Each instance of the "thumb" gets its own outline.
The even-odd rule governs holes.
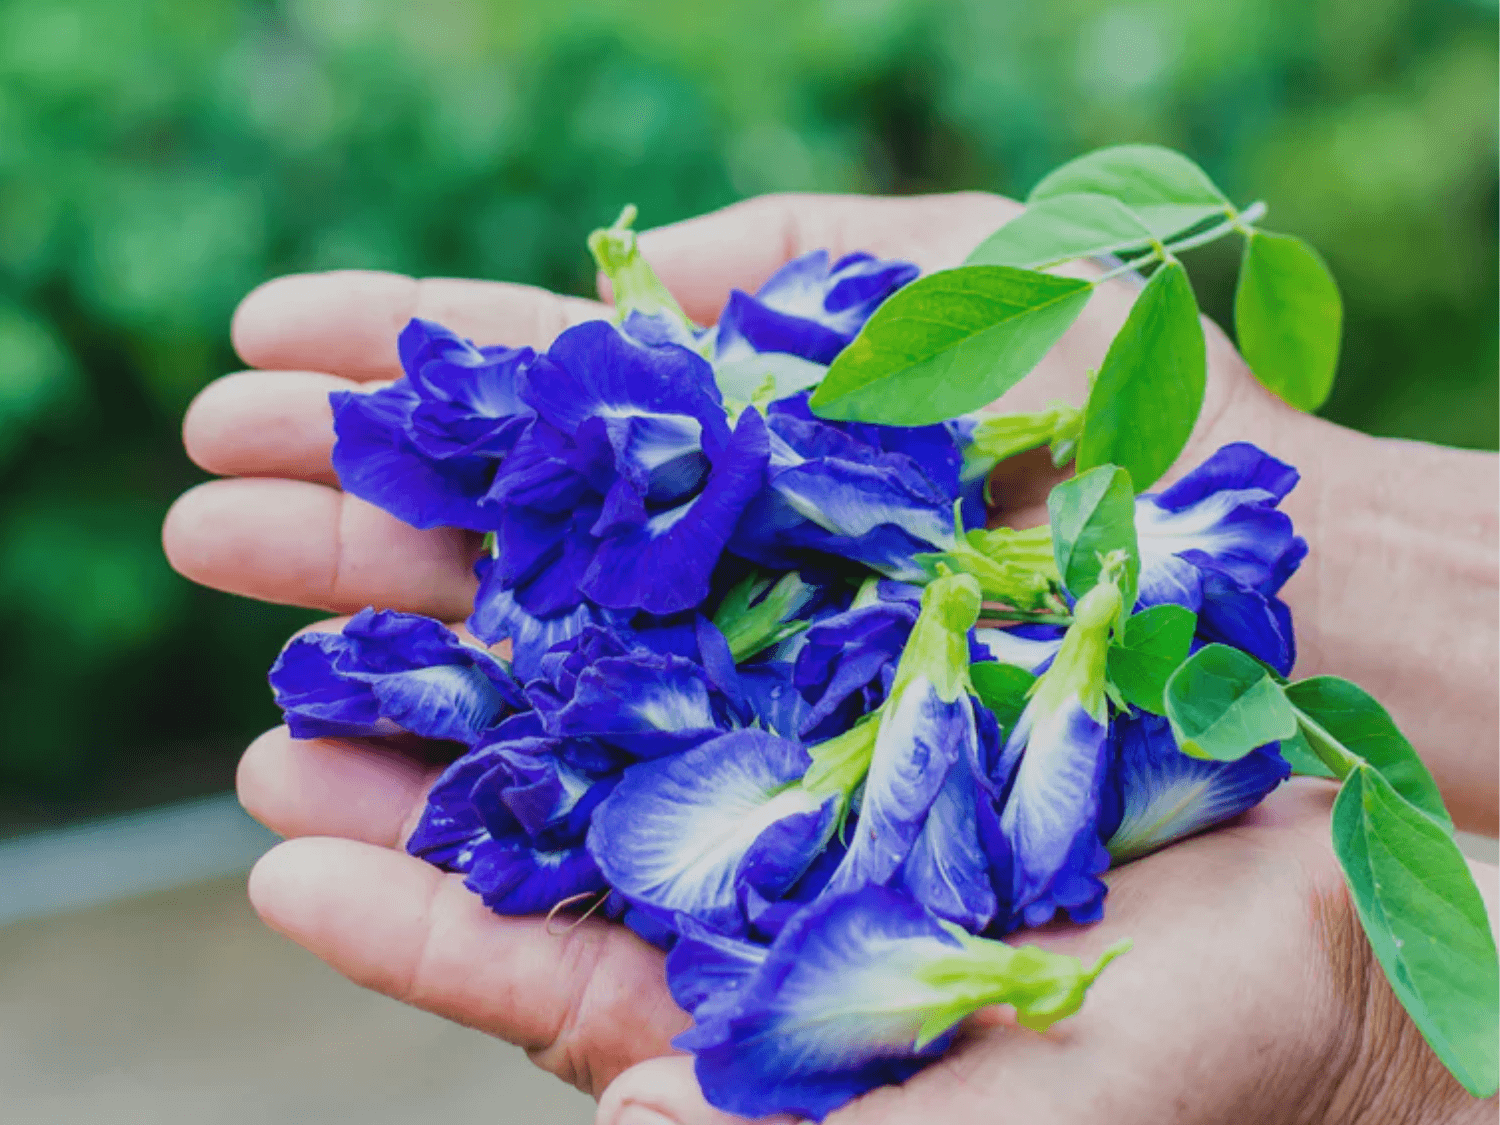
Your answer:
[[[693,1068],[693,1060],[686,1055],[652,1059],[638,1064],[618,1076],[600,1098],[595,1125],[740,1125],[744,1119],[723,1113],[708,1105],[701,1092]],[[759,1120],[759,1125],[798,1125],[794,1118],[778,1116]]]

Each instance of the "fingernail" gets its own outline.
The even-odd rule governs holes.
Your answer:
[[[653,1109],[637,1104],[626,1104],[614,1121],[614,1125],[678,1125],[673,1119]]]

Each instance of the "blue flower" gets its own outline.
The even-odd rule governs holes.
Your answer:
[[[1141,607],[1171,602],[1198,613],[1198,636],[1206,642],[1218,641],[1238,647],[1288,675],[1295,661],[1295,642],[1289,610],[1276,595],[1306,555],[1307,543],[1294,533],[1290,518],[1276,507],[1298,481],[1297,471],[1248,443],[1223,446],[1204,463],[1163,492],[1137,498],[1136,521],[1141,561],[1139,600]]]
[[[292,640],[277,659],[268,678],[294,738],[349,738],[389,736],[403,730],[424,737],[474,744],[508,712],[526,706],[525,699],[503,664],[484,650],[465,644],[438,622],[415,615],[367,609],[352,617],[340,633],[306,633]]]
[[[1120,948],[1112,949],[1087,969],[1076,959],[972,937],[897,892],[870,887],[856,894],[820,899],[791,920],[756,966],[750,952],[695,942],[673,960],[686,999],[698,1001],[696,1025],[673,1043],[696,1054],[695,1071],[707,1102],[724,1111],[753,1119],[781,1112],[817,1120],[878,1085],[903,1082],[944,1051],[958,1022],[979,1008],[1000,1002],[1014,1005],[1021,1025],[1040,1030],[1078,1010],[1088,987]],[[723,1003],[701,997],[706,981],[688,972],[695,955],[711,963],[708,972],[732,979],[732,991]]]
[[[919,614],[917,597],[884,596],[877,590],[876,599],[819,621],[807,630],[795,661],[794,680],[800,694],[811,704],[799,733],[812,738],[820,728],[829,734],[847,729],[854,720],[879,706],[888,693],[898,660]],[[905,592],[909,588],[883,582],[880,586]]]
[[[716,359],[733,360],[752,353],[788,353],[818,364],[828,365],[854,338],[879,305],[895,291],[916,278],[920,271],[914,264],[898,261],[882,261],[862,252],[849,254],[830,265],[828,251],[819,249],[784,264],[753,296],[735,289],[719,319],[716,340]]]
[[[1194,758],[1179,752],[1167,719],[1141,711],[1115,718],[1110,731],[1110,768],[1100,818],[1100,831],[1116,863],[1142,856],[1172,842],[1232,818],[1255,806],[1291,773],[1276,744],[1263,746],[1235,762],[1220,762]]]
[[[824,893],[835,895],[872,885],[902,887],[935,912],[978,931],[988,924],[998,907],[978,837],[976,767],[993,756],[998,729],[970,692],[966,675],[971,656],[967,638],[981,605],[977,583],[965,574],[939,578],[924,592],[921,612],[902,653],[889,694],[880,712],[858,808],[859,819],[844,858]],[[814,756],[828,761],[837,740],[814,749]]]
[[[1001,929],[1045,923],[1062,909],[1077,923],[1101,918],[1106,888],[1098,876],[1109,867],[1109,857],[1099,839],[1101,793],[1107,764],[1108,705],[1105,693],[1106,660],[1110,630],[1123,604],[1117,582],[1126,562],[1122,551],[1109,557],[1098,584],[1077,601],[1073,620],[1050,667],[1040,676],[994,767],[988,771],[980,818],[981,837],[991,861],[998,898],[1008,907],[1009,917],[996,920]]]
[[[497,740],[479,747],[454,762],[434,784],[418,826],[407,843],[407,851],[447,870],[464,873],[466,885],[498,914],[543,913],[569,897],[605,890],[604,880],[584,843],[591,815],[619,781],[623,760],[591,745],[541,737],[533,713],[511,719],[496,732]]]
[[[627,615],[605,610],[583,602],[554,616],[539,617],[529,612],[516,601],[514,589],[505,586],[493,555],[487,553],[474,565],[479,587],[474,600],[475,609],[466,623],[473,635],[490,644],[509,639],[512,646],[512,670],[523,683],[539,675],[542,657],[554,646],[573,639],[589,626],[615,626]]]
[[[538,414],[498,471],[486,500],[496,508],[496,555],[489,591],[513,591],[516,602],[538,619],[567,614],[585,599],[602,608],[669,614],[697,607],[708,594],[711,574],[746,504],[762,487],[768,455],[766,428],[758,412],[747,408],[731,432],[708,362],[677,346],[647,347],[604,322],[589,322],[566,330],[531,368],[520,395]]]
[[[733,1007],[741,990],[753,977],[765,960],[768,950],[765,945],[725,935],[684,914],[674,920],[680,936],[666,958],[665,969],[669,990],[678,1006],[701,1022]]]
[[[834,830],[837,802],[796,785],[811,762],[800,745],[757,730],[743,730],[720,736],[682,754],[632,766],[595,815],[587,844],[612,887],[634,906],[669,924],[679,911],[727,933],[745,932],[742,899],[746,886],[771,899],[792,886],[808,868]]]
[[[809,412],[805,391],[772,404],[766,415],[771,437],[768,487],[747,507],[730,547],[736,554],[766,566],[785,570],[805,563],[810,553],[850,560],[902,580],[924,581],[927,577],[913,556],[950,549],[954,544],[954,504],[963,491],[958,475],[963,461],[954,430],[947,424],[911,428],[822,421]],[[983,503],[970,505],[965,520],[983,524]]]
[[[405,376],[393,384],[372,392],[335,392],[330,395],[337,441],[331,458],[344,489],[417,527],[451,526],[479,530],[494,529],[496,514],[482,503],[499,464],[518,439],[533,412],[519,397],[519,385],[536,356],[529,348],[478,347],[433,322],[413,319],[400,334],[398,345]]]

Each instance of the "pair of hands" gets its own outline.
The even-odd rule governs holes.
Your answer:
[[[877,1090],[834,1116],[835,1122],[1140,1122],[1445,1120],[1468,1100],[1421,1043],[1368,956],[1327,838],[1332,785],[1295,779],[1241,821],[1112,872],[1107,918],[1093,928],[1051,927],[1023,939],[1089,958],[1120,937],[1134,938],[1134,950],[1096,984],[1081,1013],[1041,1037],[980,1014],[950,1054],[902,1087]],[[255,867],[249,893],[263,919],[359,983],[524,1047],[536,1063],[600,1098],[600,1125],[726,1122],[700,1100],[689,1059],[673,1055],[668,1041],[689,1023],[667,995],[660,954],[623,928],[592,919],[559,937],[537,919],[495,917],[461,883],[401,851],[438,769],[421,758],[350,742],[293,740],[279,727],[252,744],[239,767],[239,796],[251,813],[286,839]],[[183,495],[166,520],[165,546],[175,568],[200,583],[255,598],[349,613],[371,604],[461,621],[470,609],[478,538],[462,531],[417,531],[337,489],[328,391],[399,377],[395,335],[411,315],[434,319],[481,342],[544,347],[565,326],[606,313],[601,304],[507,284],[346,273],[282,278],[251,293],[234,318],[235,347],[256,370],[224,377],[200,394],[185,422],[186,448],[200,466],[224,477]],[[772,196],[642,236],[642,249],[693,318],[712,323],[732,287],[753,289],[787,258],[817,247],[907,258],[928,271],[953,265],[1019,207],[995,196],[968,194],[900,200]],[[1315,467],[1335,430],[1284,407],[1260,388],[1221,334],[1209,324],[1207,402],[1182,464],[1188,468],[1227,440],[1252,440],[1307,472],[1297,525],[1319,551],[1323,508]],[[1005,410],[1033,409],[1057,398],[1077,403],[1133,297],[1127,284],[1102,286],[1081,319],[1037,371],[1000,402]],[[1054,476],[1043,457],[1008,462],[997,488],[1011,522],[1037,522]],[[1325,646],[1299,599],[1301,576],[1286,591],[1314,664]],[[1479,800],[1481,823],[1492,817],[1493,797]]]

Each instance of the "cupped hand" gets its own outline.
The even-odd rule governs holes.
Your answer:
[[[624,929],[591,920],[559,937],[538,919],[497,918],[450,876],[400,851],[436,772],[417,758],[370,746],[291,740],[283,727],[252,744],[240,767],[240,796],[251,813],[289,840],[264,857],[251,879],[252,900],[266,920],[360,983],[526,1047],[538,1063],[596,1095],[626,1067],[662,1055],[687,1021],[666,995],[659,955]],[[372,604],[459,621],[469,611],[478,538],[458,531],[416,531],[336,487],[328,391],[398,377],[395,335],[412,315],[436,320],[483,343],[544,346],[565,326],[607,313],[601,304],[506,284],[337,273],[279,279],[251,293],[234,319],[235,347],[256,370],[222,378],[198,396],[185,423],[186,447],[200,466],[227,478],[200,486],[182,497],[167,518],[164,541],[173,566],[197,582],[246,596],[346,613]],[[1139,948],[1101,983],[1094,1015],[1046,1040],[1024,1037],[995,1057],[1006,1075],[1041,1067],[1024,1085],[1062,1097],[1078,1093],[1064,1052],[1083,1050],[1120,1091],[1139,1089],[1135,1071],[1154,1057],[1149,1046],[1198,1010],[1192,994],[1215,986],[1220,1007],[1190,1018],[1213,1020],[1207,1060],[1264,1052],[1274,1037],[1260,997],[1275,995],[1278,1019],[1300,1021],[1298,997],[1277,981],[1306,961],[1306,926],[1282,927],[1290,911],[1302,918],[1331,886],[1300,821],[1317,819],[1326,838],[1326,797],[1296,791],[1256,815],[1267,824],[1210,837],[1119,872],[1107,928],[1046,939],[1091,950],[1118,932],[1135,932]],[[644,251],[692,317],[711,323],[732,287],[753,289],[786,259],[817,247],[909,258],[928,270],[958,264],[971,246],[1015,212],[1016,205],[990,195],[968,194],[903,200],[791,196],[761,199],[641,237]],[[1258,388],[1221,334],[1209,327],[1210,381],[1204,411],[1184,461],[1191,465],[1222,442],[1244,437],[1277,452],[1277,436],[1302,420]],[[1084,315],[1040,368],[1000,402],[1001,409],[1032,409],[1059,398],[1076,404],[1133,299],[1128,283],[1101,285]],[[918,1081],[987,1090],[992,1046],[1014,1038],[988,1032]],[[1051,478],[1025,459],[997,489],[1012,518],[1034,520]],[[1172,1057],[1196,1076],[1206,1067],[1179,1032]],[[1167,1081],[1161,1066],[1151,1065],[1152,1085],[1192,1098],[1195,1082]],[[1239,932],[1259,934],[1263,955],[1241,962]],[[1139,1053],[1110,1054],[1137,1034]],[[869,1104],[903,1104],[895,1093]]]

